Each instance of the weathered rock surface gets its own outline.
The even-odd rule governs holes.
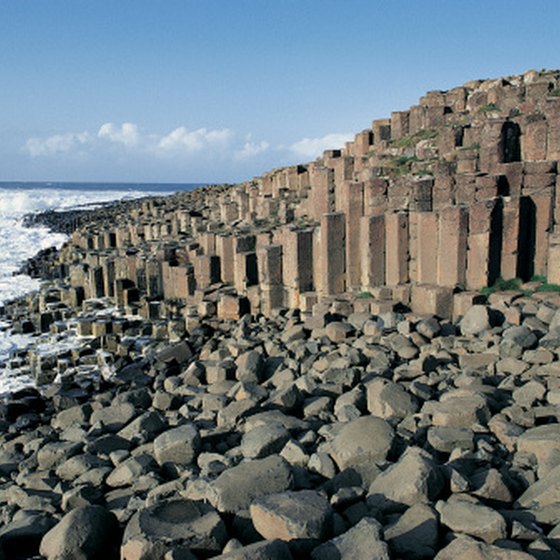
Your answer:
[[[209,490],[208,499],[219,512],[233,512],[249,508],[254,499],[271,494],[282,492],[289,489],[292,483],[292,475],[291,470],[287,462],[279,456],[272,456],[266,458],[244,462],[222,473],[212,484]]]
[[[49,560],[65,560],[71,558],[78,560],[93,560],[99,558],[109,559],[118,557],[118,550],[120,542],[120,531],[118,521],[114,515],[101,506],[90,505],[77,508],[64,516],[59,523],[46,533],[41,542],[40,553]]]
[[[182,549],[207,556],[221,551],[227,540],[227,533],[224,523],[218,513],[208,504],[186,500],[172,499],[160,502],[137,512],[130,520],[124,533],[121,554],[121,560],[145,560],[162,557],[167,553],[178,549]]]
[[[303,490],[296,492],[289,492],[270,495],[254,500],[250,507],[251,517],[256,530],[266,539],[280,539],[284,541],[290,541],[296,539],[306,539],[322,541],[332,536],[333,528],[333,511],[326,497],[314,491]]]

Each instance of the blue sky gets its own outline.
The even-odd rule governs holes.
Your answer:
[[[0,0],[0,180],[179,182],[230,182],[248,179],[274,167],[312,160],[327,147],[337,147],[376,118],[388,117],[391,111],[406,109],[428,90],[448,89],[477,78],[492,78],[536,69],[560,67],[559,1],[555,0],[53,0]]]

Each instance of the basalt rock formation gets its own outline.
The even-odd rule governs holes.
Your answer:
[[[486,296],[476,290],[499,278],[544,276],[557,284],[556,200],[558,72],[530,72],[520,77],[471,83],[451,91],[427,94],[418,106],[375,123],[339,152],[327,152],[314,163],[277,170],[250,182],[105,207],[80,217],[81,224],[61,253],[38,258],[33,270],[52,279],[37,293],[5,305],[3,316],[16,332],[36,333],[35,345],[10,357],[10,368],[33,375],[41,389],[27,388],[0,402],[0,560],[80,558],[116,560],[235,559],[500,558],[513,560],[560,559],[560,293],[531,291],[539,282],[526,283],[523,291],[497,291]]]
[[[119,306],[137,306],[142,314],[155,313],[155,302],[177,301],[183,315],[202,302],[215,302],[204,307],[205,313],[216,312],[222,317],[238,317],[248,310],[269,314],[275,308],[288,307],[310,312],[315,304],[345,295],[348,300],[360,295],[359,307],[373,312],[390,309],[398,301],[417,311],[447,318],[461,315],[473,302],[471,293],[500,279],[546,277],[550,283],[560,283],[560,239],[555,227],[560,217],[556,189],[560,143],[560,72],[533,72],[496,80],[474,81],[448,91],[429,91],[417,105],[375,122],[341,150],[329,150],[314,162],[275,170],[243,184],[202,189],[168,198],[150,199],[140,205],[128,204],[111,219],[98,219],[77,230],[62,256],[73,289],[83,289],[85,297],[113,296]]]

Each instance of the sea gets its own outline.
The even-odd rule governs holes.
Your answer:
[[[38,289],[39,281],[28,276],[17,273],[22,264],[41,250],[54,246],[60,248],[67,239],[66,235],[53,232],[45,227],[24,227],[23,222],[24,215],[49,210],[54,211],[87,208],[92,208],[96,205],[113,201],[128,200],[154,195],[163,196],[182,191],[189,191],[201,185],[189,183],[98,183],[40,182],[0,182],[0,309],[3,303]],[[31,380],[14,377],[7,366],[8,359],[14,351],[27,347],[32,343],[32,336],[12,334],[9,324],[0,317],[0,396],[8,394],[22,387],[32,384]]]

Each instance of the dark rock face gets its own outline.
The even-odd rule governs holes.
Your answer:
[[[41,542],[40,553],[49,560],[58,560],[62,558],[73,558],[86,560],[118,558],[118,548],[120,537],[120,531],[118,521],[114,515],[101,506],[83,506],[75,509],[62,518],[60,522],[45,534]]]

